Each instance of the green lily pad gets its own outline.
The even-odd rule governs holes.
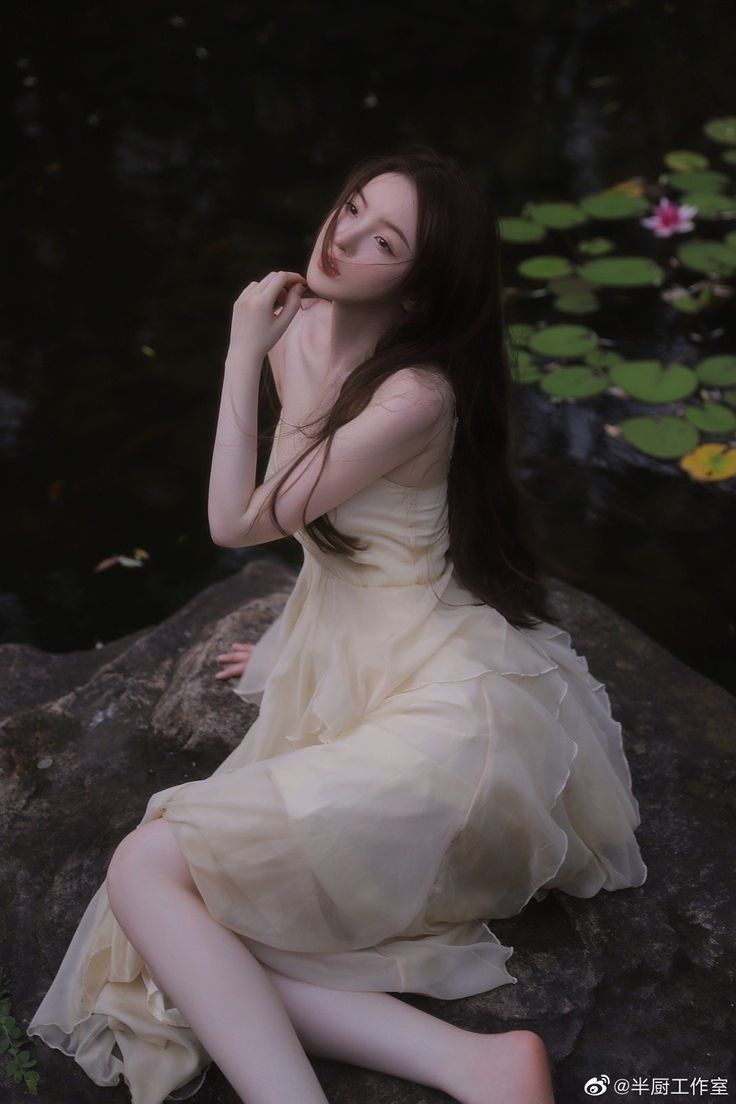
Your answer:
[[[715,297],[710,287],[702,287],[695,296],[688,293],[674,297],[670,297],[668,301],[674,309],[684,314],[695,314],[707,309],[715,302]]]
[[[527,384],[534,383],[541,379],[543,374],[539,366],[526,350],[518,350],[511,361],[512,377],[516,383]]]
[[[721,191],[732,182],[730,176],[726,173],[711,169],[696,169],[688,171],[672,172],[667,175],[667,180],[670,185],[684,192],[698,192],[709,193]]]
[[[695,392],[698,386],[698,378],[695,372],[685,365],[675,362],[671,363],[664,367],[659,359],[624,361],[611,367],[610,372],[611,381],[633,398],[646,402],[660,403],[677,401],[687,397]]]
[[[660,459],[677,459],[689,452],[698,444],[699,436],[697,429],[685,419],[672,416],[666,416],[662,418],[644,417],[629,418],[618,424],[617,428],[622,438],[646,455]]]
[[[530,350],[540,355],[556,359],[560,359],[584,356],[597,347],[598,343],[598,337],[596,333],[586,327],[578,325],[561,323],[556,325],[548,325],[532,334],[528,342]]]
[[[517,271],[522,275],[528,278],[540,280],[545,280],[563,275],[567,275],[573,271],[573,265],[564,257],[552,255],[540,255],[528,258],[517,265]]]
[[[729,408],[718,403],[705,403],[701,406],[689,406],[685,412],[685,417],[698,429],[708,433],[723,434],[732,432],[736,426],[736,414]]]
[[[607,389],[609,382],[608,378],[597,374],[589,367],[585,365],[573,365],[556,369],[545,374],[540,385],[540,389],[551,396],[570,399],[590,397]]]
[[[578,243],[578,248],[581,254],[592,257],[599,256],[609,253],[615,249],[615,243],[611,240],[602,236],[592,238],[583,240]]]
[[[668,152],[664,157],[664,161],[668,168],[674,171],[687,171],[695,169],[701,169],[709,167],[709,161],[707,157],[699,152],[688,150],[677,150]]]
[[[714,192],[694,191],[682,194],[678,202],[697,207],[696,217],[710,219],[736,210],[736,196],[732,194],[725,194]]]
[[[665,273],[661,266],[649,258],[628,256],[613,256],[585,262],[578,268],[581,275],[592,283],[604,286],[630,287],[657,285],[663,281]]]
[[[736,355],[730,354],[720,354],[707,357],[699,361],[695,367],[695,371],[700,381],[706,386],[722,388],[736,384]]]
[[[550,229],[568,229],[587,221],[584,212],[573,202],[555,202],[531,203],[525,210],[526,214],[535,221]]]
[[[523,346],[527,344],[529,338],[534,331],[534,327],[531,323],[521,322],[516,322],[509,325],[507,329],[507,333],[510,341],[515,345]]]
[[[736,408],[736,389],[728,389],[722,392],[722,396],[723,400],[731,406]]]
[[[736,145],[736,116],[727,116],[712,119],[705,123],[703,129],[705,134],[714,141],[724,144],[732,145]]]
[[[579,276],[576,271],[571,274],[553,278],[548,283],[548,289],[556,295],[561,295],[585,293],[589,293],[592,289],[590,283]]]
[[[736,148],[729,148],[721,151],[721,159],[726,163],[730,165],[736,165]]]
[[[526,218],[508,216],[499,218],[499,232],[502,240],[511,243],[522,243],[537,242],[543,240],[546,235],[545,229],[539,222]]]
[[[615,350],[598,347],[585,355],[584,360],[590,367],[607,369],[616,364],[621,363],[624,359],[623,355]]]
[[[572,293],[556,297],[553,304],[554,308],[561,313],[579,315],[594,313],[600,309],[600,303],[596,296],[591,293],[579,292],[581,293]]]
[[[602,193],[587,196],[579,201],[579,205],[590,218],[608,220],[619,220],[633,218],[646,212],[649,206],[648,201],[640,196],[634,196],[622,193]]]
[[[692,240],[681,243],[676,250],[676,256],[683,265],[695,271],[707,274],[714,277],[731,275],[736,269],[736,247],[718,241]]]
[[[724,243],[733,247],[736,248],[736,229],[727,233],[724,238]]]

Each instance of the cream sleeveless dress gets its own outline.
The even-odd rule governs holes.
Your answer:
[[[621,733],[604,686],[572,647],[568,633],[550,624],[519,631],[460,585],[447,558],[447,481],[416,490],[381,478],[327,515],[339,528],[368,542],[353,560],[321,552],[303,529],[296,535],[304,550],[304,563],[282,612],[258,641],[243,677],[229,689],[261,709],[249,732],[210,777],[170,787],[151,796],[141,823],[163,816],[170,822],[210,914],[239,935],[259,961],[286,975],[331,988],[419,993],[439,998],[460,998],[518,981],[505,966],[514,948],[500,944],[485,920],[516,915],[532,897],[541,901],[552,887],[577,897],[642,885],[648,875],[634,832],[641,822]],[[182,1015],[158,986],[110,911],[104,881],[86,909],[55,977],[26,1032],[74,1057],[95,1084],[112,1086],[123,1075],[135,1104],[156,1104],[212,1061]],[[266,475],[276,471],[277,434]]]

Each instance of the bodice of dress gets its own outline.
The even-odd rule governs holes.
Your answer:
[[[447,479],[426,487],[408,487],[384,477],[380,478],[326,514],[327,518],[341,531],[359,537],[366,548],[356,550],[352,556],[324,553],[311,539],[305,529],[297,530],[294,535],[303,547],[305,556],[313,558],[321,570],[345,582],[364,587],[400,587],[441,583],[447,574],[449,541],[448,524]],[[282,466],[278,459],[281,419],[277,426],[266,475],[270,477]],[[455,416],[449,455],[452,456],[457,420]]]

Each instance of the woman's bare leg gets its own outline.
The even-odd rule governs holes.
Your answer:
[[[538,1034],[524,1030],[485,1035],[457,1028],[387,993],[328,989],[283,976],[266,967],[307,1053],[372,1069],[439,1089],[464,1104],[554,1104],[546,1047]]]
[[[108,889],[114,914],[160,985],[172,999],[225,1076],[249,1104],[288,1099],[326,1101],[305,1053],[354,1064],[439,1089],[463,1104],[554,1104],[546,1050],[540,1037],[524,1030],[485,1035],[457,1028],[386,993],[334,990],[285,977],[259,963],[236,935],[213,920],[203,904],[168,822],[155,819],[125,838],[109,866]],[[272,999],[280,1002],[292,1030],[285,1030],[282,1018],[272,1009]],[[255,1022],[261,1028],[256,1035],[250,1028]],[[270,998],[262,996],[270,982]],[[295,1038],[302,1052],[292,1050]],[[308,1095],[316,1083],[318,1095]]]
[[[286,1101],[298,1101],[302,1104],[327,1104],[327,1099],[280,998],[264,970],[236,934],[213,919],[194,884],[188,866],[174,838],[172,828],[165,820],[156,819],[138,827],[121,841],[110,862],[106,882],[111,909],[123,931],[149,967],[159,987],[163,989],[190,1024],[193,1031],[241,1099],[248,1104],[282,1104]]]

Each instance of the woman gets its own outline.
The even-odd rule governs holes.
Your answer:
[[[512,916],[554,887],[579,897],[643,884],[647,873],[633,832],[641,821],[621,738],[606,692],[546,607],[513,468],[510,377],[504,339],[497,222],[487,202],[452,161],[416,144],[400,153],[359,162],[318,235],[306,275],[278,271],[248,285],[235,304],[211,472],[208,521],[216,544],[252,547],[293,533],[304,547],[304,564],[285,607],[254,648],[235,643],[217,677],[240,677],[234,691],[261,709],[246,737],[209,777],[154,793],[139,826],[122,841],[27,1032],[73,1056],[97,1084],[115,1084],[122,1073],[135,1104],[192,1096],[212,1059],[247,1104],[325,1104],[307,1053],[353,1063],[438,1088],[464,1104],[552,1104],[552,1086],[545,1044],[533,1031],[481,1034],[456,1028],[390,995],[407,991],[451,1000],[517,981],[504,966],[513,948],[502,946],[484,920]],[[266,355],[283,405],[264,482],[256,486],[257,396]]]

